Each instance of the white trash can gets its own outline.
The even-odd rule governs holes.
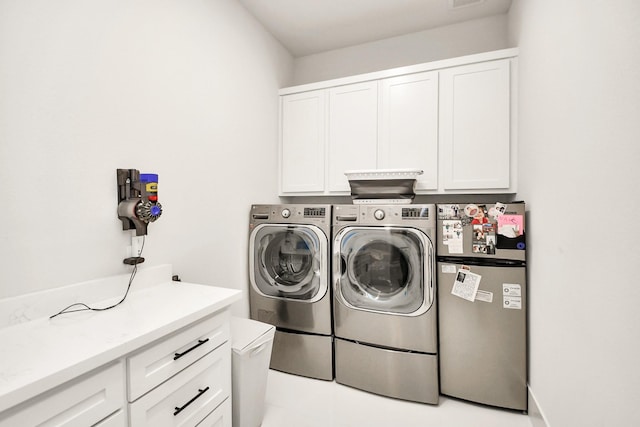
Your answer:
[[[232,357],[232,413],[233,427],[259,427],[263,420],[267,379],[275,331],[275,326],[245,318],[231,317]]]

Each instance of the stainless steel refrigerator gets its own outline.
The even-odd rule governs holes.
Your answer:
[[[438,226],[437,250],[440,376],[441,394],[484,404],[523,411],[527,411],[527,305],[525,204],[521,202],[506,203],[470,203],[438,205]]]

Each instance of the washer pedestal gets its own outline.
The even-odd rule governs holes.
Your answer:
[[[438,404],[439,396],[438,361],[437,355],[393,350],[360,344],[335,337],[335,348],[336,382],[349,386],[382,395],[410,401],[433,404]]]

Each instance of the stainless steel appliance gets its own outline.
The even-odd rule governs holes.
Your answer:
[[[437,253],[439,326],[440,382],[442,394],[499,407],[527,411],[527,307],[525,209],[525,203],[468,204],[438,205],[438,234]]]
[[[329,287],[330,266],[330,249],[331,205],[255,205],[251,206],[249,249],[250,301],[250,318],[276,326],[270,367],[277,370],[309,377],[327,380],[333,380],[333,346],[331,308],[331,293]]]
[[[437,324],[435,276],[435,249],[432,241],[435,237],[435,205],[388,205],[363,204],[333,206],[333,242],[332,269],[335,346],[335,373],[337,382],[374,393],[412,401],[437,404],[439,396],[438,383]]]

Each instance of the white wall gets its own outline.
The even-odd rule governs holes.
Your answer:
[[[640,418],[640,376],[637,369],[640,356],[640,282],[636,273],[640,260],[640,230],[637,219],[640,206],[640,4],[635,0],[613,2],[595,1],[514,0],[510,13],[510,30],[513,43],[519,46],[519,96],[520,198],[527,200],[529,209],[530,339],[530,387],[550,427],[637,426]]]
[[[507,15],[497,15],[491,17],[479,19],[359,45],[312,55],[296,58],[294,64],[294,84],[297,85],[353,75],[450,58],[477,53],[502,49],[507,47]]]
[[[277,202],[277,89],[290,83],[293,58],[234,0],[102,0],[92,1],[0,0],[0,272],[0,298],[16,295],[130,271],[122,262],[132,233],[123,230],[116,214],[116,168],[134,168],[159,174],[159,198],[166,211],[158,221],[150,225],[144,253],[147,266],[171,263],[184,280],[247,290],[247,250],[249,206],[253,202]],[[235,310],[247,313],[248,302]]]

